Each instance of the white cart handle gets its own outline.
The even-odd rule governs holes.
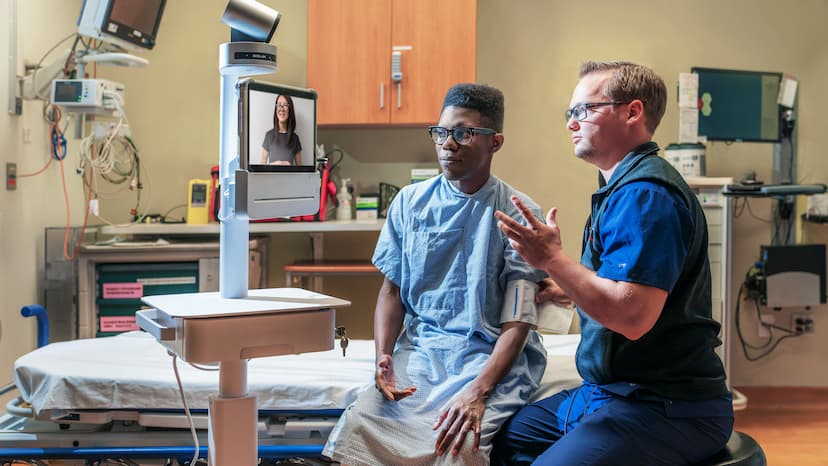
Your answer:
[[[157,316],[157,309],[144,309],[136,312],[136,322],[140,328],[149,333],[159,341],[175,341],[176,330],[175,328],[167,327],[161,324],[156,320]]]

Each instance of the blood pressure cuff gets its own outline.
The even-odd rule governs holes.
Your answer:
[[[501,314],[500,323],[513,322],[524,322],[536,327],[538,320],[535,299],[538,289],[538,285],[533,282],[521,279],[508,282],[506,287]]]

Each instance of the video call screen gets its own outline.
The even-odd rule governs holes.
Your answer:
[[[242,103],[242,157],[246,157],[248,171],[281,172],[303,172],[315,170],[316,122],[316,94],[314,90],[297,88],[252,81],[243,82],[240,89]]]

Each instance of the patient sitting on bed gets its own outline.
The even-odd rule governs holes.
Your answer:
[[[518,219],[520,215],[508,198],[517,194],[538,216],[541,211],[531,200],[491,174],[492,157],[503,146],[503,95],[498,89],[476,84],[462,84],[452,87],[445,97],[438,127],[429,127],[443,175],[404,188],[393,200],[372,260],[385,277],[376,304],[374,325],[376,357],[375,389],[364,390],[343,414],[324,447],[324,455],[348,465],[430,465],[445,464],[488,465],[492,439],[501,425],[529,399],[544,374],[546,355],[538,335],[532,328],[536,321],[533,286],[545,275],[526,264],[499,230],[493,213],[501,209]],[[513,298],[514,293],[530,289],[527,300]],[[507,291],[511,300],[504,306]]]

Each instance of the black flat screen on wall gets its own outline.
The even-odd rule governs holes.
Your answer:
[[[699,112],[698,134],[712,141],[779,142],[781,138],[780,125],[780,110],[777,100],[783,74],[775,72],[764,72],[703,68],[692,68],[691,71],[699,76],[698,94]]]

